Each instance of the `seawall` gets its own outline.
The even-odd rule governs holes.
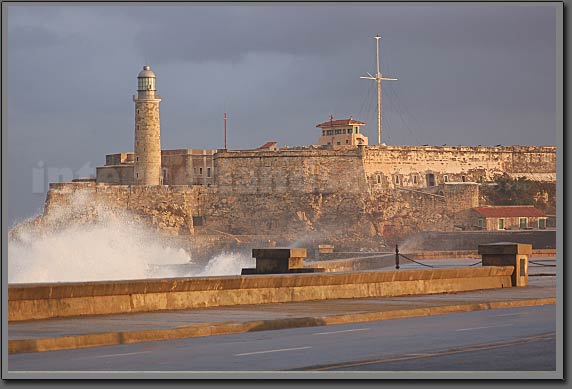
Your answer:
[[[248,304],[257,304],[351,298],[378,297],[444,293],[484,289],[511,287],[512,267],[491,267],[370,272],[242,276],[101,282],[15,285],[8,285],[8,321],[16,321],[92,315],[190,309]]]

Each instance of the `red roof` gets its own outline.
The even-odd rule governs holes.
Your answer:
[[[533,206],[491,206],[487,207],[477,207],[472,209],[484,217],[541,217],[546,216],[544,212],[538,209]]]
[[[278,144],[276,143],[278,142],[268,142],[258,148],[261,149],[270,148],[272,147]]]
[[[323,128],[333,127],[336,126],[361,125],[365,125],[366,123],[354,120],[350,118],[350,119],[333,120],[324,122],[320,124],[316,125],[316,127]]]

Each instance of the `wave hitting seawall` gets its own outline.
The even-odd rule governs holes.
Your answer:
[[[202,276],[238,275],[243,267],[253,266],[255,260],[242,254],[224,253],[212,258],[203,269],[192,266],[193,272],[184,266],[169,266],[192,264],[190,254],[182,248],[166,244],[159,235],[127,213],[114,211],[100,207],[95,207],[94,217],[86,223],[77,223],[79,211],[85,211],[89,199],[78,198],[68,207],[62,207],[46,221],[39,225],[29,220],[15,227],[8,243],[8,280],[9,284],[22,283],[99,281]]]

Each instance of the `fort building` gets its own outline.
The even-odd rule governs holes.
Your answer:
[[[524,230],[547,229],[547,217],[543,211],[532,206],[486,206],[484,207],[477,207],[472,209],[472,229],[483,230]]]
[[[201,185],[210,186],[214,181],[214,170],[213,157],[217,150],[209,149],[176,149],[174,150],[161,150],[161,181],[162,185]],[[112,154],[106,155],[106,161],[105,165],[96,168],[96,182],[115,185],[135,185],[135,179],[134,166],[135,154],[132,152],[124,152],[122,153]]]
[[[361,127],[367,123],[365,123],[351,119],[353,118],[338,120],[333,120],[333,117],[330,117],[330,121],[324,122],[315,126],[321,129],[321,134],[318,143],[320,145],[368,145],[368,138],[360,132]]]
[[[556,148],[552,146],[424,146],[370,145],[360,129],[366,124],[354,119],[331,120],[317,125],[321,132],[317,145],[281,148],[274,141],[250,150],[160,149],[159,98],[156,94],[155,74],[146,66],[138,77],[138,94],[135,98],[135,151],[106,155],[104,166],[97,167],[96,182],[76,182],[50,185],[44,213],[47,217],[59,205],[72,203],[74,194],[80,192],[91,197],[94,204],[105,203],[108,207],[129,210],[159,229],[178,235],[217,236],[212,241],[240,240],[237,236],[278,236],[283,239],[307,238],[311,236],[326,236],[336,245],[351,242],[361,245],[399,238],[418,231],[448,231],[480,229],[499,222],[478,214],[475,210],[484,205],[480,203],[479,188],[503,175],[540,181],[556,182]],[[524,214],[516,218],[527,218],[527,226],[545,223]]]

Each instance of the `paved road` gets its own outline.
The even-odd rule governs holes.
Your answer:
[[[554,305],[535,307],[502,309],[344,325],[293,329],[132,344],[73,350],[10,355],[8,365],[9,371],[264,371],[321,369],[354,370],[418,370],[441,371],[468,370],[539,370],[550,371],[556,369],[555,328],[556,309]]]

